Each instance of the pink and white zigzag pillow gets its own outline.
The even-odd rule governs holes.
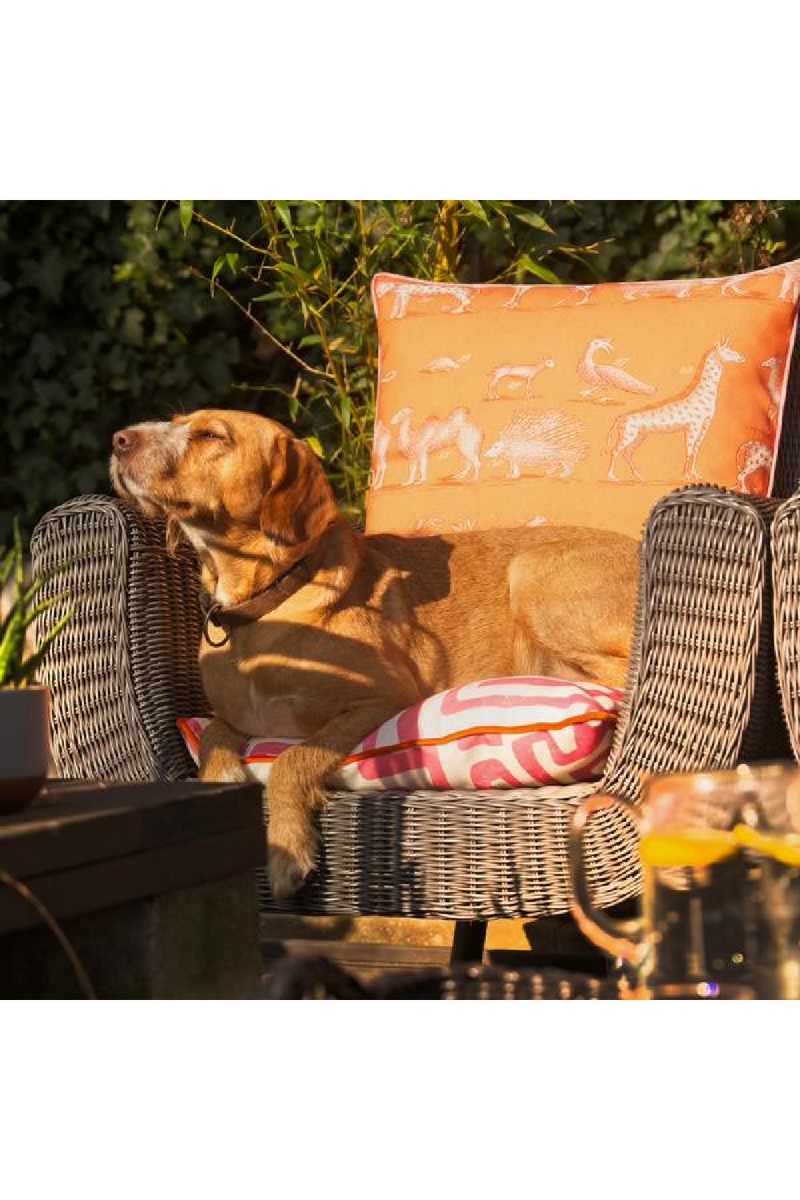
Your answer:
[[[600,778],[608,755],[623,691],[600,685],[540,677],[511,677],[485,680],[440,692],[383,723],[353,750],[330,786],[353,791],[437,789],[463,790],[578,783]],[[266,783],[274,758],[301,739],[243,738],[241,754],[249,778]],[[186,717],[177,722],[193,760],[198,761],[200,738],[211,718]]]

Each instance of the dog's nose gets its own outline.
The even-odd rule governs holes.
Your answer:
[[[129,453],[134,449],[138,442],[140,435],[134,428],[129,428],[118,431],[113,434],[112,442],[115,453],[122,455]]]

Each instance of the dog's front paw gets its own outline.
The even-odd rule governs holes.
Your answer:
[[[315,866],[315,857],[316,843],[312,832],[303,838],[295,833],[290,836],[274,840],[271,833],[268,843],[268,875],[271,894],[278,901],[286,900],[299,890]]]

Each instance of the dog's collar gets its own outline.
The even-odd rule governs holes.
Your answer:
[[[211,598],[204,589],[200,589],[200,603],[204,613],[203,636],[210,646],[223,647],[230,639],[234,628],[254,621],[276,609],[314,577],[309,555],[295,563],[282,575],[272,581],[269,585],[246,600],[234,605],[224,606]],[[223,639],[215,641],[210,636],[209,625],[213,625],[224,631]]]

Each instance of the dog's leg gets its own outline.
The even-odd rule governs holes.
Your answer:
[[[284,751],[274,762],[267,786],[268,830],[268,866],[270,889],[275,899],[284,900],[298,889],[315,865],[317,838],[313,817],[325,804],[327,782],[358,743],[385,720],[402,710],[405,700],[372,700],[368,703],[340,714],[305,741]]]
[[[243,736],[219,717],[214,717],[201,736],[199,776],[202,781],[227,783],[242,782],[247,779],[240,755],[241,748],[244,740]]]

